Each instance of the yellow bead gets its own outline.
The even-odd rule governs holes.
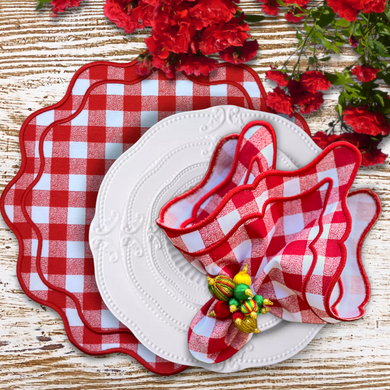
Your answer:
[[[245,295],[250,296],[248,297],[253,297],[253,294],[251,290],[250,289],[246,289],[248,290],[245,290]]]
[[[213,310],[206,316],[213,318],[217,317],[216,316],[215,311]]]
[[[273,302],[266,298],[266,299],[263,300],[263,304],[266,305],[272,306],[273,304]]]
[[[236,285],[241,284],[245,284],[249,286],[251,285],[251,280],[250,276],[247,274],[248,266],[247,264],[246,264],[243,269],[243,270],[236,274],[233,280]]]
[[[250,318],[251,317],[254,319],[258,318],[257,317],[257,313],[255,312],[251,312],[250,314]]]
[[[230,307],[230,312],[233,313],[237,310],[237,306],[233,305],[230,305],[229,309]]]
[[[259,333],[259,331],[257,327],[257,320],[249,316],[245,316],[243,320],[236,319],[235,321],[235,325],[237,328],[245,333]]]

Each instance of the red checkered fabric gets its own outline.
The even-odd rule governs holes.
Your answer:
[[[104,175],[116,158],[135,143],[144,132],[159,120],[177,112],[206,108],[214,105],[231,104],[258,110],[264,109],[265,92],[258,77],[250,68],[243,66],[222,65],[210,77],[188,78],[178,73],[176,80],[167,80],[162,73],[156,72],[148,77],[139,77],[134,73],[134,62],[130,64],[94,63],[81,68],[73,78],[66,96],[56,105],[40,110],[29,117],[23,125],[20,134],[22,165],[18,174],[4,190],[1,200],[1,210],[4,218],[19,240],[18,278],[23,289],[31,299],[53,308],[61,315],[70,341],[85,353],[96,355],[117,352],[126,353],[134,357],[150,370],[162,375],[174,374],[186,368],[156,356],[144,347],[109,311],[102,301],[95,282],[92,256],[88,244],[88,229],[95,210],[97,192]],[[307,124],[298,116],[292,120],[307,131]]]
[[[232,277],[247,263],[254,293],[272,299],[271,313],[287,321],[310,323],[331,323],[356,319],[362,316],[369,297],[369,287],[358,250],[369,226],[378,218],[380,206],[377,196],[368,190],[360,192],[347,200],[348,193],[360,165],[360,153],[355,147],[347,143],[338,143],[330,146],[304,168],[291,172],[275,171],[276,142],[273,129],[269,124],[259,121],[247,124],[237,141],[236,154],[229,173],[213,186],[214,170],[222,171],[218,166],[220,152],[223,148],[223,141],[216,150],[206,176],[195,188],[172,200],[162,209],[158,223],[176,247],[197,268],[213,276],[223,274]],[[190,326],[189,347],[192,354],[200,360],[211,363],[220,362],[230,357],[247,343],[251,337],[236,329],[231,318],[222,320],[206,317],[216,303],[211,300],[196,316]],[[357,205],[364,204],[365,211],[360,216]],[[237,176],[244,178],[238,184],[231,179]],[[260,161],[253,170],[254,157]],[[203,187],[208,187],[208,192],[203,196]],[[354,222],[351,215],[362,223]],[[214,206],[208,209],[209,202]],[[222,172],[228,172],[225,166]]]

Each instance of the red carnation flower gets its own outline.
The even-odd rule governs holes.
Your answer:
[[[158,57],[162,59],[167,59],[170,54],[169,50],[160,42],[156,41],[153,36],[152,36],[145,39],[145,42],[149,50],[152,54],[154,57]]]
[[[351,126],[355,132],[369,135],[374,136],[381,134],[382,135],[387,135],[390,131],[390,126],[383,115],[380,113],[376,113],[368,111],[365,107],[349,107],[344,111],[343,116],[345,123]]]
[[[355,137],[359,134],[353,133],[343,133],[339,135],[333,134],[329,136],[323,132],[322,131],[318,131],[314,136],[312,136],[313,141],[322,149],[324,149],[331,144],[335,142],[343,141],[348,142],[352,144],[357,147],[359,147],[359,141]]]
[[[355,21],[358,14],[363,7],[363,0],[327,0],[327,4],[331,7],[333,11],[339,14],[339,16],[345,19],[350,22]]]
[[[263,12],[268,15],[275,16],[277,16],[279,11],[279,5],[276,0],[257,0],[261,3],[263,3],[261,7],[262,7]]]
[[[141,56],[139,57],[139,61],[136,66],[135,68],[135,72],[139,75],[143,76],[148,74],[152,72],[151,71],[153,67],[152,63],[152,59],[150,55],[145,55],[147,56]]]
[[[173,79],[176,73],[176,68],[174,64],[164,59],[162,59],[158,57],[154,57],[152,61],[152,65],[156,68],[162,70],[165,74],[168,79]]]
[[[212,23],[229,22],[234,16],[236,12],[237,8],[234,3],[230,0],[200,0],[199,3],[190,9],[190,13],[191,17],[196,18],[205,22],[203,27],[206,27]]]
[[[285,91],[280,88],[281,87],[276,87],[275,90],[267,95],[266,102],[267,106],[279,113],[285,114],[291,117],[293,113],[293,105],[292,100],[290,96],[286,95]]]
[[[359,43],[353,36],[350,36],[349,41],[350,44],[353,48],[357,48]]]
[[[324,149],[330,144],[328,135],[325,133],[321,131],[319,131],[313,136],[312,137],[313,141],[322,149]]]
[[[323,102],[323,92],[310,92],[303,88],[302,83],[295,80],[289,80],[288,87],[293,103],[298,106],[302,114],[309,114],[319,109]]]
[[[301,83],[293,79],[289,81],[288,85],[288,89],[292,98],[294,104],[301,106],[309,104],[315,97],[315,94],[312,93],[304,89]]]
[[[220,58],[225,61],[234,64],[238,64],[249,61],[255,57],[257,53],[259,46],[257,40],[251,41],[245,41],[243,45],[238,47],[232,46],[227,48],[223,51],[219,53]]]
[[[352,70],[352,74],[357,76],[360,81],[365,82],[369,82],[375,79],[377,74],[380,70],[373,67],[365,65],[361,65],[363,66],[357,66]]]
[[[318,92],[315,94],[313,94],[313,97],[308,103],[299,105],[300,109],[300,113],[305,114],[309,114],[316,111],[320,108],[324,101],[322,92]]]
[[[295,4],[300,7],[302,8],[306,8],[306,7],[310,1],[311,0],[285,0],[284,2],[287,4]]]
[[[52,0],[51,3],[53,6],[52,12],[51,16],[56,17],[58,12],[63,12],[67,9],[74,7],[78,7],[80,4],[82,0]]]
[[[104,13],[107,18],[121,28],[127,33],[132,33],[135,29],[150,26],[150,19],[153,8],[147,4],[141,4],[141,1],[137,7],[137,2],[125,0],[106,0],[104,7]]]
[[[312,138],[317,145],[322,149],[324,149],[332,143],[341,141],[348,142],[352,144],[358,148],[361,153],[362,157],[362,166],[370,166],[379,164],[383,164],[387,156],[381,150],[377,148],[379,141],[373,140],[370,136],[365,134],[349,133],[343,133],[339,135],[334,134],[329,136],[319,130]]]
[[[278,86],[283,87],[287,86],[288,82],[288,76],[280,71],[271,69],[273,70],[266,71],[265,74],[267,79],[272,81],[276,83]]]
[[[295,23],[299,23],[304,17],[304,15],[300,9],[296,7],[293,7],[290,11],[285,14],[285,19],[289,22]],[[301,15],[302,16],[297,16],[297,15]]]
[[[386,0],[365,0],[363,6],[362,12],[366,13],[370,13],[372,12],[376,13],[380,13],[384,12],[386,3]]]
[[[322,73],[318,71],[306,71],[302,76],[300,80],[300,85],[301,83],[302,88],[309,92],[314,93],[315,93],[321,90],[321,91],[325,91],[329,89],[331,87],[331,83],[327,80],[325,75]]]
[[[387,155],[382,152],[381,149],[373,148],[372,148],[368,151],[366,151],[362,153],[362,165],[365,166],[371,166],[379,164],[383,164],[385,162]]]
[[[355,21],[359,12],[370,13],[374,12],[377,13],[382,13],[385,9],[385,0],[328,0],[327,3],[331,8],[343,18],[350,22]]]
[[[218,62],[217,60],[204,56],[188,55],[181,55],[180,62],[178,67],[180,71],[182,71],[188,75],[192,75],[199,76],[201,75],[206,76],[212,71],[216,69],[216,66]]]
[[[222,51],[231,46],[242,46],[246,40],[250,36],[248,32],[250,29],[247,23],[240,23],[236,18],[227,23],[220,23],[217,25],[213,25],[204,30],[202,34],[202,40],[200,44],[200,48],[203,54],[207,55]]]
[[[170,23],[164,23],[156,22],[152,31],[152,35],[156,42],[158,42],[170,52],[179,53],[187,53],[189,50],[189,45],[194,36],[195,36],[196,30],[187,9],[182,10],[176,9],[170,20]]]

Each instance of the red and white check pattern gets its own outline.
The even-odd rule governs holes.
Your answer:
[[[190,353],[197,359],[206,363],[218,363],[226,360],[230,358],[249,342],[253,335],[242,332],[237,328],[230,317],[224,320],[219,320],[206,315],[213,310],[217,300],[211,299],[196,315],[190,325],[188,336],[188,342]]]
[[[115,352],[124,352],[133,356],[150,370],[163,375],[173,374],[186,368],[159,358],[149,351],[108,311],[101,298],[95,283],[92,257],[88,245],[88,228],[93,215],[98,188],[105,173],[116,158],[136,142],[143,133],[157,121],[176,112],[200,109],[221,104],[232,104],[259,110],[264,107],[264,91],[256,74],[245,66],[222,65],[210,78],[189,79],[179,74],[176,80],[167,80],[163,74],[155,73],[145,79],[135,75],[134,64],[93,63],[84,67],[77,72],[64,99],[56,105],[39,111],[28,118],[21,129],[21,150],[23,157],[21,170],[4,191],[1,202],[3,216],[18,238],[20,247],[18,266],[18,275],[22,288],[31,299],[55,309],[62,317],[69,339],[81,350],[90,354],[103,354]],[[307,125],[301,118],[295,118],[296,123],[307,130]],[[74,114],[80,107],[81,112]]]
[[[187,195],[193,196],[193,190],[170,202],[163,208],[158,222],[172,242],[195,267],[205,270],[210,275],[223,274],[233,276],[244,264],[248,263],[254,292],[271,299],[274,303],[271,313],[285,320],[308,323],[330,323],[360,318],[364,313],[364,305],[368,302],[369,289],[358,251],[366,233],[364,229],[378,218],[380,206],[376,195],[368,191],[353,196],[348,204],[357,221],[352,222],[346,199],[360,163],[360,155],[356,148],[344,142],[330,146],[306,167],[294,172],[275,171],[272,164],[262,165],[262,173],[257,175],[251,185],[242,184],[231,188],[220,200],[214,209],[187,227],[181,227],[182,221],[177,217]],[[221,362],[236,352],[250,339],[231,334],[232,319],[223,321],[206,317],[212,299],[194,319],[190,327],[189,344],[191,353],[200,360],[207,362]],[[272,144],[274,137],[269,137],[272,128],[255,124],[243,130],[238,141],[246,137],[251,143],[252,137],[246,136],[254,128],[259,138]],[[239,160],[250,161],[253,156],[249,150],[260,156],[264,147],[259,148],[255,144],[253,149],[242,150],[237,146]],[[365,209],[364,216],[358,216],[358,204],[364,204]],[[218,163],[218,159],[213,159],[212,163]],[[238,166],[233,164],[232,171]],[[208,200],[202,198],[202,204]]]

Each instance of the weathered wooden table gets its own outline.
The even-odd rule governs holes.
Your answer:
[[[128,356],[119,354],[101,357],[86,356],[75,348],[67,339],[62,322],[57,313],[28,299],[19,286],[16,276],[18,243],[2,219],[0,223],[0,389],[52,389],[56,388],[105,389],[285,389],[390,389],[390,316],[389,312],[390,278],[390,167],[387,163],[382,166],[360,170],[354,187],[370,187],[380,195],[383,206],[382,216],[367,239],[363,253],[365,266],[371,282],[372,296],[365,318],[356,322],[326,326],[306,348],[293,358],[279,364],[261,369],[250,369],[237,373],[222,375],[193,367],[174,377],[162,378],[150,373]],[[129,62],[144,50],[144,33],[126,35],[103,16],[103,0],[84,0],[82,6],[54,19],[49,16],[48,6],[40,12],[35,12],[35,0],[0,0],[0,138],[1,190],[18,171],[20,164],[18,135],[21,124],[28,115],[42,107],[50,105],[61,99],[72,76],[79,67],[92,61],[103,60]],[[294,29],[281,18],[267,18],[259,27],[252,26],[253,37],[259,40],[261,49],[256,59],[249,64],[263,77],[270,64],[280,64],[291,52],[295,37]],[[327,94],[326,104],[319,112],[306,118],[313,132],[326,128],[334,114],[333,107],[338,92],[334,91]],[[340,69],[353,62],[353,53],[345,49],[341,58],[334,57],[329,65]],[[245,0],[240,3],[246,11],[259,12],[259,2]]]

